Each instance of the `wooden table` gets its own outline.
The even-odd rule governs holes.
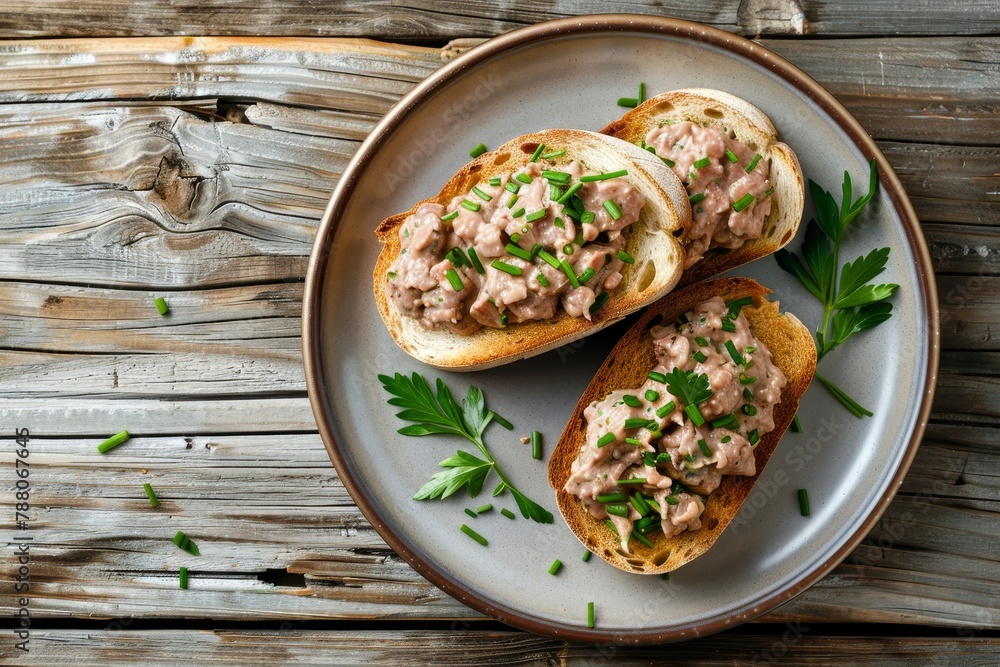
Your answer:
[[[67,664],[130,662],[481,664],[486,658],[526,664],[640,664],[667,655],[692,664],[766,663],[788,658],[814,664],[996,664],[1000,650],[1000,557],[1000,278],[1000,3],[774,0],[679,2],[387,2],[315,3],[305,0],[165,2],[43,0],[6,6],[0,21],[0,146],[0,421],[3,431],[1,498],[4,516],[2,617],[14,629],[24,596],[31,615],[29,654],[17,649],[15,632],[0,632],[0,663]],[[318,218],[342,169],[376,120],[413,85],[479,39],[538,21],[590,10],[648,12],[696,20],[757,39],[819,80],[869,128],[908,189],[931,247],[941,299],[943,363],[930,427],[905,484],[877,527],[844,563],[811,590],[751,625],[667,649],[575,646],[526,634],[481,617],[426,582],[385,546],[346,494],[316,432],[301,368],[300,313],[305,269]],[[28,530],[15,529],[15,429],[29,429],[30,503]],[[29,544],[30,593],[14,594],[21,544]],[[110,456],[98,455],[95,444],[126,427],[133,440]],[[198,541],[201,557],[184,557],[169,540],[179,528]],[[142,482],[153,481],[163,504],[153,512],[142,491]],[[158,295],[170,302],[170,317],[160,317],[152,303]],[[177,570],[191,568],[190,590],[178,590]]]

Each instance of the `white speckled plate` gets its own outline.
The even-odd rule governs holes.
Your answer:
[[[882,514],[914,456],[928,414],[937,366],[937,307],[930,262],[914,213],[889,165],[864,130],[826,91],[792,65],[748,40],[692,23],[645,16],[594,16],[546,23],[501,36],[463,55],[420,84],[393,109],[366,140],[341,179],[320,226],[309,271],[304,310],[304,353],[309,391],[319,428],[342,480],[376,530],[423,575],[466,604],[518,627],[559,637],[620,643],[674,641],[714,632],[763,614],[811,585],[843,559]],[[810,389],[799,412],[805,433],[786,435],[737,518],[708,553],[675,572],[670,581],[619,572],[597,558],[581,563],[584,549],[559,518],[543,461],[535,461],[517,437],[540,429],[550,451],[582,390],[628,322],[541,357],[474,374],[442,374],[411,359],[396,347],[379,318],[369,280],[379,248],[373,230],[382,219],[435,192],[468,158],[468,151],[480,141],[495,147],[514,136],[555,126],[597,130],[622,114],[616,99],[634,95],[641,80],[651,95],[674,88],[698,86],[722,89],[747,99],[770,116],[783,139],[796,151],[806,175],[838,194],[845,168],[861,183],[867,183],[867,159],[877,157],[882,185],[862,227],[847,243],[845,259],[884,244],[892,248],[886,279],[901,284],[891,320],[873,332],[858,335],[821,364],[822,370],[876,414],[857,421],[817,385]],[[431,378],[442,375],[458,394],[473,382],[485,391],[489,405],[517,424],[513,434],[491,425],[486,442],[518,486],[557,515],[552,526],[505,518],[496,511],[471,520],[462,509],[492,500],[495,508],[516,508],[510,496],[416,502],[410,497],[464,441],[448,438],[404,438],[375,375],[416,370]],[[815,301],[769,257],[738,270],[772,288],[784,306],[813,328],[822,315]],[[800,517],[795,490],[808,488],[813,516]],[[467,522],[491,541],[485,549],[458,531]],[[587,629],[587,602],[596,601],[596,628]],[[566,564],[557,577],[546,572],[555,557]]]

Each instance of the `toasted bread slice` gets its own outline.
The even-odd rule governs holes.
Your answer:
[[[374,269],[374,292],[378,309],[394,340],[407,353],[430,366],[457,371],[481,370],[536,355],[596,332],[666,295],[675,285],[683,270],[684,253],[680,241],[690,224],[690,207],[685,189],[679,179],[655,156],[633,145],[608,136],[580,130],[557,129],[521,136],[469,162],[429,201],[447,205],[455,196],[468,193],[472,187],[496,175],[515,172],[528,163],[537,146],[543,142],[548,149],[566,148],[566,154],[547,162],[561,166],[577,160],[587,171],[608,172],[628,169],[628,181],[647,198],[638,221],[629,228],[626,250],[636,261],[624,268],[622,281],[601,310],[590,321],[582,317],[572,317],[560,310],[553,319],[512,324],[504,329],[482,327],[470,335],[461,335],[444,328],[426,329],[415,319],[402,314],[390,301],[387,289],[389,267],[400,253],[398,229],[423,201],[406,212],[387,218],[375,231],[383,246]]]
[[[763,225],[761,238],[745,242],[740,248],[732,250],[717,248],[709,250],[703,258],[685,271],[677,287],[683,288],[773,253],[785,245],[795,236],[804,209],[804,186],[802,172],[794,152],[785,144],[777,140],[777,132],[768,117],[756,107],[735,95],[712,89],[689,88],[671,91],[651,98],[600,131],[639,145],[651,130],[668,121],[687,121],[721,129],[759,153],[770,165],[773,192],[770,212]]]
[[[616,567],[631,572],[649,574],[669,572],[707,551],[734,517],[766,465],[777,444],[794,417],[800,400],[812,380],[816,363],[815,347],[809,330],[790,313],[779,314],[779,304],[764,299],[771,291],[748,278],[726,278],[701,283],[673,293],[650,307],[614,348],[581,397],[550,458],[548,469],[549,483],[554,488],[559,510],[571,529],[588,549]],[[651,549],[632,539],[628,554],[622,551],[617,536],[601,521],[591,516],[577,497],[563,490],[573,464],[585,442],[586,422],[582,414],[586,407],[617,389],[640,387],[656,363],[649,331],[653,325],[673,323],[680,315],[714,296],[721,296],[727,301],[749,296],[754,299],[753,305],[743,307],[753,333],[770,351],[775,363],[787,377],[787,383],[773,412],[775,429],[763,436],[755,449],[756,473],[753,477],[725,475],[719,487],[708,496],[701,520],[703,527],[668,538],[660,534]]]

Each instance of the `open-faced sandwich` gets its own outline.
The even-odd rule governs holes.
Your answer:
[[[771,292],[751,279],[731,278],[704,282],[676,292],[649,307],[615,347],[582,396],[551,457],[548,472],[561,514],[587,548],[621,570],[647,574],[669,572],[708,550],[739,510],[793,417],[815,371],[816,353],[809,331],[795,317],[764,297]]]
[[[768,117],[757,108],[739,97],[718,90],[693,88],[671,91],[651,98],[600,131],[638,145],[658,155],[685,184],[692,208],[692,226],[685,240],[685,272],[677,288],[684,287],[727,271],[774,252],[788,243],[795,234],[803,213],[804,199],[803,177],[796,156],[787,145],[777,140],[777,132]]]
[[[395,341],[411,356],[436,367],[467,371],[483,369],[538,354],[597,331],[669,293],[680,277],[685,260],[681,244],[690,224],[690,208],[684,187],[662,160],[632,144],[600,134],[577,130],[550,130],[520,137],[467,163],[436,196],[382,222],[375,233],[383,244],[374,272],[374,290],[379,311]]]

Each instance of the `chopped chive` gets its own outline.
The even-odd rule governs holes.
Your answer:
[[[515,233],[510,235],[510,240],[511,242],[516,244],[518,243],[520,239],[520,235],[517,233]]]
[[[609,432],[600,437],[597,442],[597,447],[600,448],[612,443],[615,441],[615,437],[614,433]]]
[[[742,407],[742,413],[748,416],[753,416],[757,414],[757,409],[754,405],[747,404]]]
[[[755,346],[748,346],[745,348],[745,352],[751,354],[757,351],[757,347]]]
[[[505,190],[513,194],[517,194],[521,186],[513,181],[509,181],[504,186]]]
[[[703,337],[699,336],[695,338],[695,340],[698,345],[702,347],[707,347],[709,343],[707,339]]]
[[[461,248],[455,247],[446,254],[446,258],[450,259],[454,265],[458,267],[467,266],[471,266],[471,264],[467,257]]]
[[[711,422],[712,428],[726,428],[732,425],[738,425],[738,421],[732,412],[716,419]]]
[[[695,168],[701,168],[709,166],[711,163],[711,159],[707,156],[697,160],[693,162],[692,166]]]
[[[592,267],[588,267],[587,269],[578,276],[578,281],[581,285],[585,284],[594,277],[596,273]]]
[[[734,211],[739,212],[743,210],[749,206],[755,199],[753,193],[746,193],[745,195],[735,202],[732,203],[732,207]]]
[[[575,244],[582,247],[583,246],[585,242],[582,231],[580,231],[575,238],[574,241]]]
[[[694,359],[700,363],[704,363],[707,359],[706,355],[699,350],[693,353],[692,356]]]
[[[707,196],[703,193],[696,193],[689,196],[689,201],[692,205],[703,201]]]
[[[569,280],[569,281],[574,288],[579,288],[580,284],[576,275],[567,260],[563,259],[560,263],[560,267],[563,271]]]
[[[648,378],[661,383],[666,383],[667,378],[665,374],[654,371],[650,371],[647,376]]]
[[[562,567],[562,563],[559,559],[555,559],[552,564],[548,570],[549,575],[556,575]]]
[[[454,269],[448,269],[445,273],[446,278],[451,285],[455,292],[459,292],[463,290],[464,286],[461,279],[457,273]]]
[[[515,211],[511,214],[514,219],[519,218],[525,214],[525,209],[522,207]]]
[[[532,180],[530,175],[523,173],[518,173],[514,178],[524,184],[530,184]]]
[[[564,204],[584,186],[582,181],[574,184],[563,194],[555,202],[559,204]]]
[[[480,544],[484,546],[488,545],[487,539],[482,536],[475,531],[471,528],[464,524],[462,524],[461,531],[474,540]]]
[[[742,355],[739,352],[732,340],[725,340],[725,346],[731,357],[736,364],[741,366],[746,365],[746,361]]]
[[[613,503],[619,503],[624,502],[627,498],[625,494],[621,492],[616,492],[618,493],[600,495],[596,496],[597,502],[606,503],[604,504]]]
[[[628,444],[636,446],[642,446],[643,442],[636,438],[627,437],[623,440]]]
[[[544,247],[540,243],[536,243],[530,250],[531,258],[534,259],[542,249]]]
[[[670,580],[670,572],[666,572],[661,574],[661,579],[668,581]]]
[[[637,407],[641,407],[642,404],[640,400],[637,396],[627,394],[622,396],[623,402],[630,407],[636,408]]]
[[[654,545],[653,542],[637,531],[633,531],[630,536],[632,537],[649,548],[653,548]]]
[[[553,170],[543,170],[540,175],[547,180],[562,185],[568,183],[571,178],[570,173]]]
[[[810,509],[807,489],[798,489],[797,493],[800,507],[800,512],[802,516],[806,517],[810,516]]]
[[[670,495],[666,497],[666,501],[668,505],[674,506],[679,504],[679,497],[678,499],[676,495]]]
[[[517,202],[520,197],[516,194],[511,194],[508,198],[506,203],[506,207],[513,210],[513,207]]]
[[[797,413],[792,420],[791,428],[792,432],[797,433],[802,433],[802,429]]]
[[[533,222],[540,219],[544,218],[548,212],[546,208],[544,208],[537,211],[531,213],[527,215],[526,220],[528,222]]]
[[[532,458],[538,460],[542,460],[542,452],[541,433],[538,431],[532,431],[531,436]]]
[[[568,255],[572,255],[574,252],[574,248],[572,244],[568,244],[563,247],[563,250],[564,254]]]
[[[630,504],[638,511],[641,516],[643,516],[649,513],[650,509],[643,499],[641,494],[635,493],[630,496],[629,499]]]
[[[738,317],[742,307],[752,305],[753,301],[753,297],[744,297],[727,303],[728,308],[728,312],[727,314],[730,319],[734,319]],[[756,350],[756,347],[751,350],[749,346],[747,351],[751,352]]]
[[[756,377],[752,376],[748,376],[742,372],[739,377],[741,384],[747,385],[756,382]]]
[[[769,189],[765,191],[763,196],[766,197],[770,196],[774,192],[774,188],[769,188]]]
[[[613,523],[610,519],[606,519],[605,518],[604,523],[615,535],[618,535],[618,532]]]
[[[623,169],[618,171],[587,175],[581,177],[579,181],[584,183],[588,182],[601,181],[626,176],[628,175],[628,169]]]
[[[466,514],[473,518],[475,518],[479,515],[473,510],[469,508],[465,508],[464,510]]]
[[[477,187],[473,186],[472,190],[476,195],[485,201],[492,201],[492,196],[486,193]]]
[[[538,252],[537,255],[539,257],[553,268],[561,268],[559,260],[553,257],[553,256],[543,249]]]
[[[700,426],[704,424],[705,420],[697,406],[692,404],[685,407],[685,412],[687,415],[696,426]]]
[[[757,429],[753,429],[748,435],[748,441],[750,442],[751,446],[755,446],[759,441],[760,437]]]
[[[609,514],[622,517],[628,517],[628,510],[627,506],[623,503],[614,503],[612,504],[608,504],[605,508],[608,513]]]
[[[725,444],[731,441],[732,440],[731,436],[727,436],[729,435],[725,436],[721,439],[721,443]]]
[[[584,224],[589,224],[594,222],[596,216],[593,212],[589,211],[584,211],[580,216],[580,222]]]
[[[516,519],[516,515],[508,509],[504,508],[500,511],[503,516],[504,516],[512,520]]]
[[[99,453],[104,454],[116,447],[129,440],[130,436],[127,430],[123,430],[112,436],[97,446]]]
[[[505,247],[506,251],[512,255],[527,261],[531,261],[532,257],[531,252],[509,242]]]
[[[388,271],[387,273],[387,277],[391,279],[397,278],[398,277],[398,273],[394,271]]]
[[[563,212],[566,216],[576,221],[581,221],[581,213],[575,209],[571,206],[567,204]],[[570,198],[570,202],[574,201],[574,198]]]
[[[458,216],[460,211],[455,210],[445,215],[440,218],[444,222],[452,220]]]
[[[624,425],[626,429],[630,429],[643,428],[649,426],[649,420],[642,418],[627,418]]]
[[[532,162],[536,162],[541,155],[545,148],[545,144],[541,143],[536,148],[531,157],[529,161]]]
[[[490,264],[492,268],[502,271],[511,275],[518,276],[522,275],[522,269],[516,266],[507,263],[497,259]]]
[[[487,512],[492,511],[493,507],[492,504],[484,504],[476,509],[476,514],[482,514]]]
[[[588,602],[587,617],[587,628],[595,628],[595,623],[594,602],[590,601],[592,602]]]
[[[633,108],[638,105],[638,100],[635,98],[622,97],[617,100],[617,105],[622,107]]]
[[[512,431],[514,428],[513,424],[507,420],[497,413],[493,412],[493,420],[508,431]]]
[[[462,207],[473,212],[477,212],[481,209],[480,204],[473,202],[469,200],[464,200],[460,203]]]
[[[537,280],[542,287],[550,287],[550,282],[544,274],[540,270],[537,275]]]
[[[154,300],[154,304],[157,310],[160,315],[166,315],[169,311],[169,307],[164,298],[162,297],[158,297]]]
[[[745,171],[748,173],[752,172],[757,165],[760,160],[762,156],[758,152],[753,158],[749,164],[745,167]]]
[[[645,99],[645,83],[640,81],[639,85],[637,101],[638,104],[642,104]]]
[[[487,146],[483,143],[479,143],[470,151],[470,155],[472,158],[476,158],[488,151]]]
[[[738,162],[738,158],[731,150],[727,149],[725,153],[726,157],[728,158],[730,162],[734,164]]]
[[[723,331],[732,332],[736,332],[736,326],[734,322],[727,318],[723,318],[721,323],[721,327]]]
[[[181,531],[178,531],[173,538],[173,543],[181,549],[193,555],[199,556],[200,554],[198,547],[186,534]]]
[[[150,483],[145,483],[143,486],[145,492],[153,508],[157,508],[160,504],[156,495]]]
[[[188,571],[186,567],[179,567],[179,589],[188,589]]]
[[[753,402],[754,398],[753,394],[749,387],[744,387],[743,394],[744,399],[748,402]]]
[[[620,260],[627,264],[633,264],[635,260],[632,256],[623,250],[621,250],[616,255]]]
[[[656,410],[655,413],[661,419],[665,417],[672,412],[675,408],[675,401],[671,401]]]
[[[648,402],[655,402],[660,397],[660,393],[654,390],[645,390],[644,397]]]
[[[606,200],[603,205],[603,208],[606,210],[613,220],[619,220],[622,216],[622,212],[618,205],[612,200]]]
[[[703,455],[708,458],[712,458],[712,453],[705,439],[699,439],[698,442],[699,447]]]
[[[589,549],[587,550],[586,550],[582,558],[580,559],[584,562],[588,562],[589,561],[592,554],[592,553]]]
[[[474,248],[470,247],[468,250],[468,256],[477,273],[481,274],[485,274],[485,270]]]
[[[674,167],[676,164],[674,161],[667,158],[661,157],[661,159],[664,163],[665,164],[670,167]],[[655,151],[650,151],[654,152],[655,155]]]
[[[488,182],[490,186],[496,187],[501,185],[502,179],[499,177],[491,177]]]
[[[540,156],[542,160],[543,159],[547,160],[562,156],[566,153],[566,149],[560,149],[543,154]]]
[[[561,229],[565,229],[565,225],[563,220],[560,217],[556,217],[553,222],[554,226],[555,226]]]

